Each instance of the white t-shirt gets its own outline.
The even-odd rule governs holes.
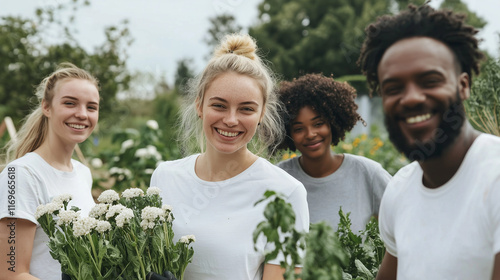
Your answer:
[[[316,223],[322,221],[326,221],[336,230],[340,221],[339,209],[341,206],[344,213],[350,212],[350,218],[352,223],[351,228],[352,232],[357,233],[361,230],[365,229],[368,222],[372,216],[377,216],[379,212],[380,202],[384,191],[391,176],[380,164],[370,159],[360,156],[348,154],[344,154],[344,158],[340,167],[333,173],[327,176],[320,178],[311,177],[301,168],[298,157],[279,162],[278,166],[303,183],[306,189],[311,223]]]
[[[436,189],[425,188],[422,183],[423,171],[418,163],[414,162],[400,170],[389,184],[382,199],[379,220],[381,236],[389,253],[398,258],[397,279],[491,279],[495,254],[500,253],[500,138],[482,133],[471,146],[457,172],[448,182]]]
[[[2,207],[0,209],[0,219],[7,218],[17,218],[27,220],[37,224],[30,264],[30,274],[44,280],[61,280],[61,264],[52,258],[47,247],[48,237],[36,220],[34,216],[36,209],[39,205],[50,203],[55,196],[68,193],[73,197],[69,204],[68,209],[74,205],[81,209],[81,215],[87,215],[94,203],[91,193],[92,179],[90,171],[86,166],[75,160],[71,160],[73,167],[73,172],[66,172],[55,169],[36,153],[32,152],[10,163],[5,167],[0,175],[0,199]],[[9,171],[15,174],[14,188],[8,188]],[[9,191],[15,189],[15,201],[8,202]]]
[[[175,234],[174,241],[178,240],[182,235],[194,234],[197,241],[193,243],[194,255],[192,263],[188,264],[185,274],[185,280],[219,280],[224,279],[253,280],[262,279],[265,250],[270,250],[266,245],[265,238],[259,238],[256,245],[258,251],[254,251],[253,233],[259,222],[264,220],[263,214],[266,203],[254,204],[261,199],[266,190],[273,190],[283,194],[288,202],[292,204],[296,214],[296,229],[302,232],[308,231],[309,219],[306,197],[306,192],[302,184],[284,171],[262,158],[257,159],[249,168],[232,178],[223,181],[213,182],[204,181],[197,176],[194,169],[197,155],[193,155],[186,158],[162,163],[154,172],[151,179],[151,186],[155,186],[161,189],[162,202],[173,206],[173,214],[175,218],[173,228]],[[230,162],[227,166],[229,170],[234,167]],[[268,262],[274,264],[279,264],[278,260]]]

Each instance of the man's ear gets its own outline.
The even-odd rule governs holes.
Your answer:
[[[47,118],[50,117],[50,104],[44,99],[43,98],[41,105],[42,111],[43,113]]]
[[[459,86],[458,84],[459,95],[462,100],[463,101],[469,98],[470,96],[470,78],[468,74],[464,72],[459,75],[458,80]]]

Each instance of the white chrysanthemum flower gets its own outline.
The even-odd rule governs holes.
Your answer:
[[[93,158],[90,162],[91,166],[97,169],[102,167],[103,165],[103,163],[101,159],[99,158]]]
[[[161,191],[158,187],[152,186],[154,187],[149,187],[146,192],[147,197],[148,196],[159,195]]]
[[[71,210],[61,210],[58,215],[58,219],[59,218],[56,224],[59,226],[64,225],[62,224],[68,225],[71,223],[75,222],[79,217],[80,212],[76,212]]]
[[[133,210],[128,208],[124,208],[116,218],[116,225],[121,228],[131,220],[134,216]]]
[[[142,210],[141,214],[141,218],[144,220],[148,220],[152,221],[159,217],[160,221],[164,221],[165,219],[165,212],[163,209],[155,207],[147,206]]]
[[[140,224],[141,227],[145,230],[149,229],[153,229],[155,225],[155,223],[151,221],[147,220],[142,220]]]
[[[148,168],[149,169],[145,169],[144,172],[144,173],[149,175],[153,174],[154,170],[154,169]]]
[[[59,210],[63,207],[63,204],[61,203],[56,203],[52,202],[44,205],[39,205],[36,210],[35,215],[36,220],[45,214],[51,214]]]
[[[130,139],[127,140],[123,142],[122,141],[121,148],[120,152],[124,152],[126,150],[130,148],[134,145],[134,140]]]
[[[107,221],[97,221],[97,224],[95,228],[97,232],[103,233],[107,231],[111,230],[111,224]]]
[[[35,213],[35,217],[37,220],[42,216],[47,213],[47,209],[46,205],[43,204],[38,206]]]
[[[162,159],[162,157],[160,153],[158,152],[156,147],[151,145],[149,145],[146,147],[148,156],[146,157],[150,158],[154,158],[158,161]]]
[[[167,214],[166,220],[168,223],[172,223],[173,219],[173,218],[171,213],[167,213],[166,216]]]
[[[171,205],[164,204],[163,206],[162,204],[162,209],[167,212],[172,212],[173,208]]]
[[[120,213],[123,209],[127,209],[126,208],[125,206],[121,204],[116,204],[118,205],[113,205],[110,207],[109,208],[107,213],[106,214],[106,219],[108,219]]]
[[[123,173],[122,168],[116,167],[112,167],[109,169],[109,173],[112,174],[121,174]]]
[[[128,198],[128,199],[144,195],[144,191],[142,189],[138,188],[130,188],[122,192],[122,197],[124,198]]]
[[[97,225],[97,220],[93,218],[89,217],[79,217],[73,224],[73,234],[78,237],[78,236],[82,236],[90,233]]]
[[[61,205],[65,202],[68,202],[73,199],[71,194],[63,194],[58,196],[57,196],[52,199],[52,203],[59,204],[57,205]]]
[[[195,242],[195,236],[193,235],[184,235],[186,236],[182,236],[179,241],[183,243],[190,244],[188,243]]]
[[[146,123],[146,125],[150,128],[154,130],[156,130],[160,127],[159,126],[156,120],[148,120]]]
[[[111,159],[115,162],[116,162],[120,161],[120,157],[119,156],[115,156]]]
[[[126,177],[130,178],[132,177],[132,173],[129,169],[125,168],[123,169],[122,170],[123,173]]]
[[[107,190],[103,192],[102,192],[98,198],[97,200],[101,203],[112,203],[115,201],[119,200],[119,195],[116,191],[112,190]]]
[[[103,203],[98,203],[100,204],[96,204],[89,212],[88,216],[91,217],[98,219],[98,218],[106,213],[110,205],[111,204]]]
[[[145,148],[139,148],[141,149],[137,149],[135,153],[135,157],[141,158],[145,158],[149,157],[149,154],[147,149]]]

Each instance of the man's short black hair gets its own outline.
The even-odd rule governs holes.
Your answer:
[[[414,5],[410,4],[406,10],[396,15],[385,15],[378,18],[377,21],[371,24],[365,29],[366,37],[361,50],[360,56],[357,62],[366,78],[372,94],[379,91],[379,81],[377,71],[378,65],[383,55],[388,48],[396,42],[402,39],[413,37],[429,37],[437,40],[443,43],[452,50],[460,68],[460,72],[466,72],[472,79],[472,71],[479,74],[479,62],[484,56],[478,48],[479,41],[474,35],[479,31],[470,25],[465,24],[465,15],[455,13],[449,10],[435,10],[427,4],[418,7]]]

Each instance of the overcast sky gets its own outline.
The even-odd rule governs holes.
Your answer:
[[[255,23],[257,16],[257,5],[263,0],[148,0],[144,1],[134,0],[91,0],[91,6],[80,9],[77,13],[75,27],[79,32],[76,36],[82,46],[90,51],[97,45],[104,41],[104,26],[115,25],[124,19],[129,19],[129,28],[134,41],[128,50],[129,58],[128,63],[129,69],[152,72],[156,75],[166,75],[168,83],[172,83],[177,60],[189,57],[194,58],[196,70],[201,70],[204,64],[204,58],[208,52],[207,45],[202,41],[209,26],[208,19],[223,12],[228,12],[234,15],[241,26],[247,27]],[[480,46],[498,57],[498,50],[499,42],[497,33],[500,32],[500,0],[465,0],[470,10],[474,11],[487,20],[488,24],[478,36],[486,41]],[[0,11],[0,16],[9,15],[21,15],[27,17],[32,17],[36,7],[55,5],[67,2],[72,0],[2,0]],[[437,7],[441,1],[433,1],[430,5]]]

